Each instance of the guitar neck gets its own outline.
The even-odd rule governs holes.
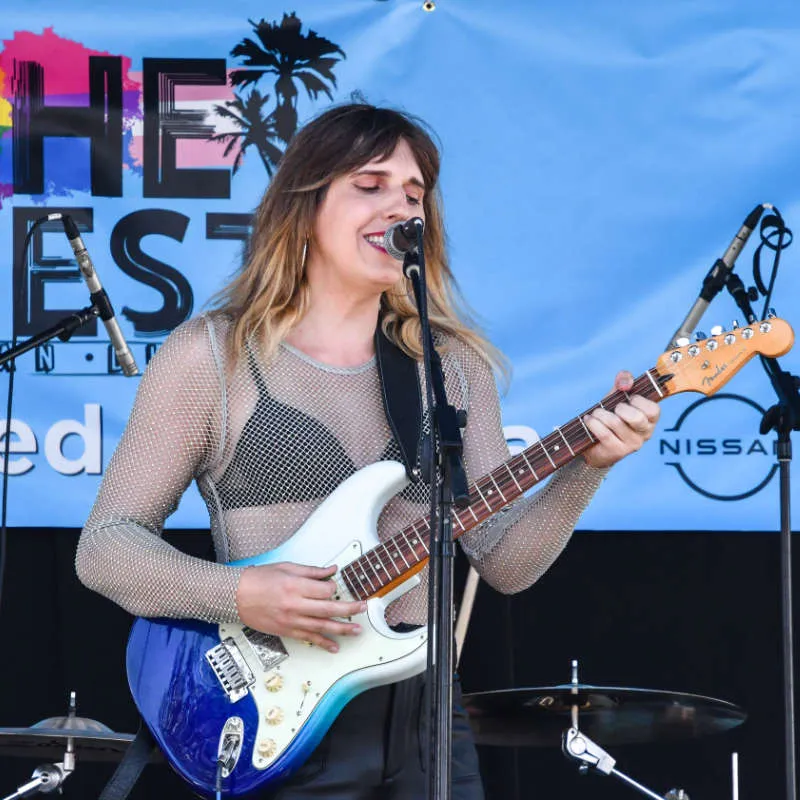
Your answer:
[[[469,503],[465,508],[452,510],[453,538],[457,538],[483,522],[592,446],[596,441],[582,419],[600,407],[612,411],[629,397],[629,393],[616,391],[586,411],[511,458],[469,487]],[[353,596],[359,599],[384,594],[422,568],[429,558],[431,528],[428,516],[419,519],[392,537],[361,556],[342,569],[341,575]],[[668,393],[662,388],[672,378],[670,374],[660,374],[654,367],[636,379],[630,392],[658,402]]]

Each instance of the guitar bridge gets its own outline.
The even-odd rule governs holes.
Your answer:
[[[206,652],[205,656],[230,701],[234,703],[246,696],[250,687],[255,683],[255,677],[243,658],[235,641],[231,638],[228,638]]]

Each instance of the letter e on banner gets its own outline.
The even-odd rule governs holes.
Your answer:
[[[48,462],[57,472],[66,475],[74,475],[84,472],[88,474],[100,474],[102,470],[102,435],[102,421],[101,406],[97,404],[84,404],[85,422],[67,419],[56,422],[47,432],[45,442],[45,455]],[[73,435],[82,438],[84,447],[83,452],[78,458],[72,459],[64,455],[63,446],[66,439]]]
[[[38,446],[34,432],[25,422],[13,418],[10,425],[11,436],[19,437],[10,441],[9,446],[9,454],[18,453],[33,454],[38,451]],[[32,469],[34,465],[30,459],[24,457],[17,459],[9,458],[8,467],[8,476],[23,475]],[[4,461],[3,451],[5,446],[5,433],[0,438],[0,464]]]

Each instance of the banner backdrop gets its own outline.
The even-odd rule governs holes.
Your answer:
[[[567,421],[602,398],[621,367],[639,374],[654,364],[696,298],[703,279],[755,205],[768,201],[780,209],[789,227],[800,224],[799,145],[800,7],[784,0],[771,4],[768,13],[743,0],[531,3],[527,0],[435,0],[298,0],[289,4],[251,0],[114,3],[6,0],[0,20],[0,272],[3,282],[1,340],[26,339],[89,300],[59,223],[40,228],[22,262],[22,242],[33,221],[49,212],[68,211],[76,221],[141,368],[171,329],[198,311],[236,268],[252,212],[296,126],[333,103],[356,97],[405,109],[426,119],[441,139],[444,161],[442,181],[451,256],[461,287],[492,338],[514,363],[514,381],[504,400],[504,418],[512,448]],[[614,468],[580,524],[586,529],[777,529],[779,522],[773,434],[759,435],[760,416],[775,400],[765,372],[754,359],[713,400],[689,393],[664,400],[661,428],[644,449]],[[9,512],[13,526],[80,526],[88,515],[102,473],[126,421],[139,380],[122,377],[102,325],[90,325],[69,340],[44,346],[19,358],[15,381]],[[792,247],[784,252],[772,303],[779,315],[800,326],[798,258]],[[205,509],[193,490],[167,524],[175,528],[206,525]],[[701,322],[703,331],[742,316],[724,291]],[[749,286],[756,231],[735,268]],[[799,372],[796,350],[781,360],[785,368]],[[764,280],[769,280],[770,251],[763,251]],[[794,480],[794,508],[800,507],[800,489]]]

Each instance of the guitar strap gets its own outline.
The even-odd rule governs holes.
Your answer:
[[[127,749],[123,758],[97,800],[126,800],[146,764],[158,754],[158,748],[144,722],[140,720],[139,728],[133,740]]]
[[[417,362],[386,337],[379,322],[375,334],[376,363],[380,380],[383,404],[387,420],[400,450],[408,478],[413,482],[420,481],[420,456],[422,433],[422,400]]]

